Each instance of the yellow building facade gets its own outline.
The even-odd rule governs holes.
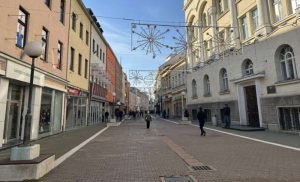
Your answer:
[[[66,129],[71,129],[82,126],[86,125],[87,121],[88,101],[89,92],[88,94],[89,87],[90,55],[90,51],[91,39],[90,41],[91,24],[92,20],[84,5],[81,0],[75,0],[71,1],[70,16],[71,16],[69,24],[70,24],[69,35],[68,61],[67,74],[67,80],[69,81],[68,88],[66,123]]]

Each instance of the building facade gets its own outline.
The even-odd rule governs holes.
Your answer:
[[[298,2],[293,0],[278,0],[274,1],[246,0],[237,1],[233,0],[207,1],[190,0],[185,2],[184,10],[186,14],[186,23],[201,26],[194,29],[194,33],[195,41],[201,42],[204,46],[196,51],[197,59],[193,59],[193,53],[189,56],[188,61],[189,67],[195,67],[199,62],[201,66],[197,71],[191,71],[187,78],[188,95],[193,96],[188,98],[188,108],[190,112],[197,112],[198,107],[201,106],[209,113],[209,117],[216,116],[219,123],[223,123],[223,114],[222,110],[225,104],[229,104],[231,108],[231,117],[232,123],[251,126],[268,128],[270,131],[293,132],[299,132],[299,100],[300,96],[299,83],[297,72],[300,68],[299,59],[299,48],[300,42],[296,38],[300,29],[292,25],[297,25],[299,13]],[[222,47],[222,41],[216,42],[211,40],[209,35],[216,37],[223,37],[223,43],[227,37],[230,41],[230,49],[223,51],[216,51],[215,46]],[[217,28],[216,25],[223,25]],[[228,56],[223,56],[225,52]]]
[[[89,14],[81,0],[76,0],[71,2],[70,14],[72,13],[70,17],[69,41],[69,45],[68,50],[69,50],[68,59],[67,78],[69,82],[68,87],[67,105],[66,118],[66,128],[67,130],[76,128],[87,125],[89,88],[90,53],[90,49],[91,41],[90,43],[91,24],[92,20]]]
[[[9,8],[1,8],[0,22],[6,27],[0,28],[1,32],[0,37],[0,117],[0,147],[4,144],[19,141],[23,139],[24,131],[25,116],[27,112],[30,76],[30,68],[32,63],[32,59],[25,55],[24,48],[27,43],[33,41],[42,43],[43,53],[41,57],[35,59],[35,72],[33,90],[33,96],[31,105],[33,118],[31,122],[31,139],[37,139],[41,137],[61,132],[63,130],[64,110],[67,80],[66,81],[68,46],[69,16],[65,16],[65,12],[69,12],[70,0],[62,1],[49,1],[49,4],[42,1],[35,2],[28,0],[18,0],[14,1],[3,1],[2,5]],[[52,13],[55,11],[63,13]],[[46,12],[41,15],[41,11]]]
[[[108,91],[107,95],[107,99],[106,110],[109,112],[110,116],[111,117],[113,113],[113,108],[115,104],[117,98],[113,97],[113,93],[116,93],[116,65],[117,59],[112,50],[110,46],[107,46],[106,53],[107,51],[106,60],[107,60],[106,65],[106,71],[111,77],[111,84],[107,85],[106,87]]]

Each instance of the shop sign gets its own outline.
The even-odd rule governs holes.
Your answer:
[[[13,62],[9,61],[7,61],[6,76],[6,77],[24,82],[30,83],[31,69]],[[34,75],[33,84],[35,85],[42,86],[43,88],[44,84],[45,75],[35,70]]]
[[[79,96],[80,95],[80,91],[77,89],[72,88],[68,87],[68,95]]]
[[[176,96],[174,100],[179,100],[183,97],[180,96],[177,96],[177,98]]]

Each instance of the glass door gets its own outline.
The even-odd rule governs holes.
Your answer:
[[[15,140],[20,139],[19,131],[21,131],[21,122],[22,116],[21,118],[21,113],[23,106],[23,101],[22,103],[24,93],[24,89],[22,86],[14,85],[10,85],[9,88],[9,92],[7,102],[7,110],[5,124],[5,130],[4,135],[5,143]]]

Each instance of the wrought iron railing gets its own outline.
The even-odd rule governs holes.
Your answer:
[[[291,131],[295,131],[299,132],[300,130],[300,120],[299,122],[300,114],[300,108],[298,107],[294,107],[288,108],[290,107],[285,107],[283,108],[279,108],[279,114],[280,124],[281,130]]]

